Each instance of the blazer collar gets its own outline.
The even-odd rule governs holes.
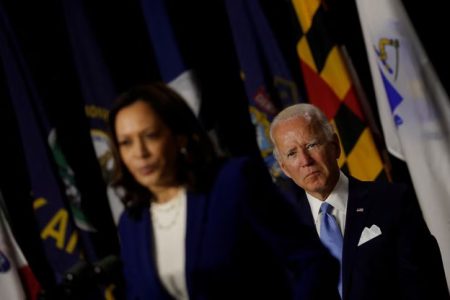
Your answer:
[[[187,195],[187,213],[186,228],[185,251],[186,267],[185,274],[189,295],[195,299],[192,274],[200,254],[201,237],[203,236],[204,225],[206,216],[205,212],[207,207],[206,202],[206,196],[203,194],[199,194],[188,192]],[[148,246],[147,253],[154,253],[154,238],[151,224],[152,224],[150,212],[143,215],[143,231],[141,237],[148,240]],[[151,268],[152,274],[155,274],[155,279],[158,283],[159,290],[154,290],[151,295],[166,295],[157,275],[157,271],[154,259],[150,259],[152,256],[148,256],[150,261],[147,261]],[[169,296],[160,296],[156,299],[165,299]]]
[[[365,223],[364,224],[367,214],[369,201],[369,195],[366,183],[360,181],[347,175],[349,182],[349,193],[347,206],[345,232],[344,238],[343,259],[342,265],[343,267],[342,273],[343,279],[343,298],[345,299],[348,292],[349,284],[351,281],[352,272],[359,239]],[[291,188],[295,196],[294,198],[297,203],[298,210],[297,213],[303,223],[317,232],[311,210],[306,194],[301,188]]]

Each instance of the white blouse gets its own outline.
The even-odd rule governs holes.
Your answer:
[[[161,281],[169,294],[178,300],[187,300],[189,299],[186,281],[185,268],[185,242],[187,214],[187,201],[186,190],[182,189],[178,194],[168,201],[162,204],[152,203],[150,207],[153,228],[155,249],[157,270]]]

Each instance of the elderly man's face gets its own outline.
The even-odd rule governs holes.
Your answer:
[[[323,200],[327,197],[334,187],[339,177],[339,169],[337,161],[340,154],[340,149],[338,140],[335,134],[331,140],[326,138],[325,134],[317,122],[311,122],[300,116],[278,123],[274,129],[272,134],[279,156],[279,163],[284,173],[307,192],[315,197]]]

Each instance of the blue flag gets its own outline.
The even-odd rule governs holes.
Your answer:
[[[82,96],[85,104],[85,113],[89,121],[91,137],[95,152],[101,168],[104,181],[107,185],[107,192],[110,208],[116,225],[120,216],[124,209],[123,205],[120,200],[119,191],[112,187],[111,183],[117,172],[117,164],[112,153],[112,142],[108,134],[108,114],[114,98],[116,97],[117,93],[108,69],[104,61],[100,50],[84,11],[83,1],[77,0],[62,2],[66,24],[71,46],[71,51],[73,56],[78,77]]]
[[[79,209],[79,199],[77,190],[72,181],[73,175],[57,145],[56,132],[50,125],[42,106],[41,100],[36,91],[20,49],[3,8],[0,5],[0,56],[2,61],[12,103],[15,110],[22,142],[34,200],[33,204],[37,221],[40,227],[40,235],[43,242],[47,257],[54,271],[55,278],[58,283],[62,281],[64,273],[71,267],[80,260],[81,256],[90,254],[82,250],[79,233],[72,219],[72,213],[76,214]],[[70,205],[66,200],[66,191],[72,195]],[[68,176],[63,179],[59,175],[64,173]]]
[[[195,75],[186,65],[180,53],[179,49],[166,8],[164,0],[154,0],[150,1],[144,0],[140,0],[141,5],[145,22],[147,26],[148,33],[153,46],[159,70],[163,81],[180,93],[197,116],[199,115],[201,102],[201,98]]]
[[[226,0],[226,4],[235,47],[241,67],[241,76],[244,83],[249,103],[249,108],[252,120],[257,132],[258,143],[261,153],[272,176],[277,179],[282,173],[272,153],[273,149],[270,141],[269,132],[270,122],[280,109],[292,104],[299,102],[300,98],[298,88],[291,75],[269,25],[258,2],[254,0],[245,1],[235,0]]]

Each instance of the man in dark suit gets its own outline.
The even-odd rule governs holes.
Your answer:
[[[439,248],[435,239],[431,234],[424,220],[416,198],[405,186],[386,183],[362,182],[344,174],[339,168],[337,160],[341,151],[337,135],[324,114],[316,107],[310,104],[297,104],[285,109],[276,116],[271,125],[270,135],[275,148],[274,152],[282,170],[296,184],[294,200],[297,204],[298,214],[302,222],[316,229],[323,243],[341,263],[341,280],[338,286],[342,299],[450,299]]]

